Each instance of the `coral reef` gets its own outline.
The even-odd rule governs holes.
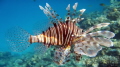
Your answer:
[[[53,62],[54,58],[53,60],[53,54],[52,54],[54,50],[54,47],[51,47],[51,48],[47,50],[47,52],[41,55],[42,54],[38,53],[29,52],[22,55],[12,54],[9,52],[0,52],[0,67],[69,67],[67,66],[72,67],[119,67],[120,65],[120,40],[114,39],[113,38],[114,45],[116,45],[110,48],[108,48],[104,47],[102,51],[100,51],[97,57],[91,57],[91,58],[86,56],[82,56],[82,57],[79,62],[77,60],[76,62],[74,56],[72,53],[70,58],[71,62],[66,63],[65,65],[59,66]],[[79,63],[76,63],[77,62]]]
[[[0,67],[2,67],[6,66],[9,62],[8,62],[11,58],[12,56],[10,52],[0,52]]]
[[[47,52],[41,55],[42,54],[38,53],[28,52],[24,54],[20,55],[16,54],[12,54],[9,52],[0,52],[0,67],[69,67],[67,66],[72,67],[119,67],[120,65],[120,40],[114,39],[113,40],[115,46],[110,48],[108,48],[104,47],[102,51],[100,51],[97,57],[91,57],[91,58],[86,56],[82,56],[82,57],[79,62],[77,61],[75,61],[74,54],[71,54],[70,60],[72,61],[65,64],[66,65],[59,66],[53,62],[54,58],[53,60],[53,54],[52,54],[54,50],[54,47],[52,47],[46,51]],[[76,63],[77,62],[79,63]]]
[[[117,36],[114,38],[120,39],[120,37],[117,35],[120,35],[120,18],[119,20],[120,16],[120,5],[119,7],[120,3],[120,2],[116,0],[110,0],[111,4],[112,5],[108,5],[104,6],[103,11],[102,12],[96,11],[89,14],[87,14],[87,18],[80,23],[79,23],[81,28],[83,28],[87,29],[92,26],[96,24],[107,22],[112,23],[109,25],[110,26],[103,29],[104,30],[109,30],[115,33],[116,33]],[[82,15],[85,16],[86,18],[86,15]],[[96,31],[99,29],[94,30]]]
[[[99,57],[92,58],[88,58],[83,60],[83,64],[87,67],[107,67],[107,65],[112,64],[110,65],[114,64],[118,65],[118,57],[110,56],[97,56]]]

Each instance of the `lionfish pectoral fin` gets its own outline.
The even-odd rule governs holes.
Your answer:
[[[83,33],[88,33],[97,28],[105,27],[109,25],[111,23],[102,23],[98,24],[90,28]]]
[[[31,43],[29,42],[30,34],[21,28],[19,27],[12,27],[14,28],[10,28],[6,33],[6,38],[9,46],[12,51],[17,52],[21,52],[28,48],[29,47]]]
[[[109,47],[113,46],[113,42],[109,39],[100,37],[93,37],[94,41],[92,42],[95,42],[103,46]]]
[[[113,42],[109,39],[112,38],[116,35],[112,32],[108,31],[98,31],[96,32],[89,33],[86,35],[87,36],[82,39],[93,42],[95,42],[103,46],[109,47],[113,46]]]
[[[95,36],[101,36],[105,37],[109,39],[110,38],[112,38],[116,35],[112,32],[108,31],[98,31],[96,32],[89,33],[88,32],[87,37],[92,36],[92,37]]]
[[[100,45],[92,42],[88,43],[86,42],[82,42],[84,43],[76,43],[74,48],[74,52],[77,54],[85,55],[91,57],[95,57],[97,55],[98,51],[99,51],[103,48],[100,46],[99,46]],[[94,46],[97,45],[98,45],[98,46]]]
[[[103,38],[103,37],[83,37],[84,41],[83,42],[80,42],[78,41],[78,43],[76,43],[74,48],[75,53],[77,53],[77,54],[85,55],[90,57],[93,57],[96,56],[97,54],[102,48],[101,46],[106,46],[106,47],[110,47],[113,46],[113,42],[109,39],[108,38]],[[100,46],[100,45],[102,45]]]

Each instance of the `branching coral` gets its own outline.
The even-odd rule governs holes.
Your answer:
[[[110,3],[114,3],[118,1],[116,0],[110,0]]]
[[[116,57],[110,56],[100,56],[98,57],[92,58],[88,58],[83,61],[83,63],[87,66],[96,66],[96,67],[102,64],[104,65],[111,64],[118,64],[118,59]]]
[[[117,20],[120,16],[120,12],[118,11],[114,11],[116,12],[111,12],[107,13],[107,18],[111,20]]]

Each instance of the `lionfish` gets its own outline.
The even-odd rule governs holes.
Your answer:
[[[81,18],[82,14],[84,13],[86,9],[82,9],[78,11],[76,10],[78,3],[75,3],[73,6],[73,11],[70,11],[70,5],[69,3],[66,9],[67,11],[67,15],[65,19],[62,19],[52,8],[47,2],[45,8],[39,5],[39,7],[49,19],[53,26],[48,28],[45,32],[44,30],[40,35],[40,33],[37,35],[31,35],[24,30],[22,30],[23,29],[19,28],[19,30],[14,30],[11,32],[15,32],[16,31],[20,33],[14,34],[16,33],[9,34],[8,35],[8,40],[11,45],[9,45],[13,48],[16,48],[15,52],[16,51],[22,51],[26,49],[26,48],[30,46],[30,44],[35,43],[43,43],[45,47],[56,46],[57,46],[54,53],[54,62],[55,62],[60,65],[62,65],[66,63],[64,62],[68,62],[70,58],[70,54],[72,53],[76,55],[76,60],[80,60],[80,56],[85,55],[91,57],[95,57],[100,50],[102,50],[102,46],[110,47],[113,46],[113,42],[109,39],[112,38],[116,35],[112,32],[108,31],[102,31],[90,32],[97,28],[105,27],[109,25],[111,23],[101,23],[89,28],[90,29],[84,30],[77,25],[78,23],[79,22],[85,18]],[[10,29],[10,31],[9,33],[12,31]],[[20,29],[21,31],[19,31]]]

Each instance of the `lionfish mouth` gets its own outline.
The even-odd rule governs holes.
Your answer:
[[[60,65],[64,64],[70,60],[70,54],[73,53],[76,55],[77,60],[79,60],[79,58],[78,57],[82,56],[80,55],[85,55],[91,57],[95,57],[100,50],[102,50],[102,46],[110,47],[113,46],[113,42],[109,39],[112,38],[116,35],[112,32],[108,31],[102,31],[90,32],[93,30],[97,28],[105,27],[109,25],[111,23],[101,23],[94,26],[83,32],[83,29],[78,26],[78,23],[84,19],[85,18],[81,18],[82,14],[84,13],[86,9],[82,9],[77,11],[76,9],[78,5],[78,3],[75,3],[73,6],[73,11],[70,11],[70,5],[69,3],[66,9],[67,11],[67,15],[64,21],[52,8],[47,2],[45,8],[39,5],[39,7],[49,19],[49,22],[53,23],[53,27],[49,27],[46,31],[44,31],[38,35],[34,35],[34,36],[27,33],[26,32],[26,31],[21,30],[19,34],[18,33],[14,35],[8,35],[8,37],[13,37],[12,38],[12,40],[10,40],[11,38],[9,38],[9,39],[12,44],[14,44],[14,47],[18,47],[15,49],[19,49],[17,51],[21,50],[22,51],[27,48],[26,47],[30,46],[27,44],[38,43],[43,43],[44,45],[44,46],[48,47],[52,45],[54,46],[60,46],[56,48],[54,55],[54,61]],[[21,31],[22,33],[23,31],[22,36],[17,36],[17,39],[19,40],[15,40],[14,37],[16,37],[16,35],[21,35]],[[27,45],[17,44],[20,43],[20,42],[24,44],[24,43]],[[26,38],[21,38],[25,35]],[[73,52],[71,52],[71,49],[73,49]],[[24,39],[23,43],[22,40],[20,39]],[[39,45],[37,45],[37,47],[41,46]],[[36,48],[38,49],[36,50],[40,49],[42,48]],[[23,46],[24,48],[24,49],[22,48]]]

